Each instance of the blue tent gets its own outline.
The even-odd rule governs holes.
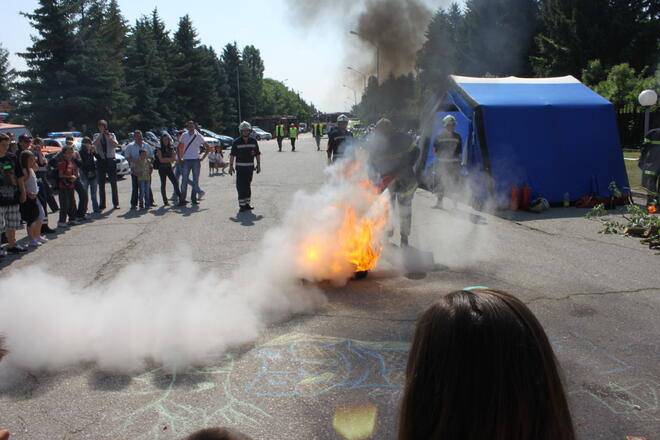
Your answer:
[[[424,175],[429,175],[434,159],[432,140],[442,128],[441,120],[448,114],[453,114],[458,122],[456,130],[463,138],[463,163],[473,197],[482,201],[493,198],[500,204],[506,204],[513,185],[529,184],[534,196],[543,196],[551,203],[560,203],[567,192],[572,202],[586,195],[610,197],[609,185],[613,180],[621,191],[629,186],[620,143],[613,105],[571,76],[556,78],[529,79],[513,77],[503,78],[479,78],[452,76],[453,86],[446,94],[441,105],[443,111],[437,112],[430,142],[424,147],[423,162]]]

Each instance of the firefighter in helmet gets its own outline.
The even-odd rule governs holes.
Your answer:
[[[329,164],[335,162],[343,157],[346,151],[346,149],[349,143],[348,141],[353,138],[352,133],[347,130],[349,118],[345,115],[341,114],[337,119],[337,126],[331,130],[328,136],[327,153]]]
[[[434,208],[442,208],[442,200],[446,192],[453,193],[458,189],[458,181],[460,177],[462,146],[462,138],[455,130],[457,121],[455,117],[451,115],[447,115],[443,120],[443,130],[438,134],[434,140],[433,146],[435,155],[435,161],[433,171],[433,191],[438,199]],[[456,205],[456,198],[453,203]]]
[[[642,171],[642,186],[648,191],[647,200],[647,205],[649,212],[657,212],[660,199],[659,195],[660,161],[660,128],[656,128],[651,130],[646,134],[639,161],[639,166]]]
[[[386,184],[390,194],[392,208],[398,207],[400,220],[399,227],[402,247],[407,246],[412,224],[412,201],[418,184],[414,169],[419,156],[419,150],[416,139],[404,133],[395,130],[392,123],[389,119],[381,118],[375,126],[376,135],[370,157],[370,165],[381,180],[382,184]]]
[[[257,174],[261,172],[260,161],[260,152],[257,140],[251,135],[252,129],[251,124],[245,121],[239,125],[240,136],[233,141],[230,155],[229,174],[232,175],[236,172],[236,186],[238,194],[239,211],[241,212],[254,209],[251,205],[251,183],[255,170]],[[256,160],[256,169],[255,166],[255,158]]]

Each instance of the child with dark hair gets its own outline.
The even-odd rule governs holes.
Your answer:
[[[559,440],[574,440],[575,436],[571,417],[552,348],[542,326],[530,310],[516,297],[501,291],[482,289],[471,291],[459,291],[451,293],[425,310],[418,320],[408,360],[399,427],[398,440]]]
[[[132,164],[132,173],[137,177],[138,185],[138,197],[140,209],[148,208],[153,202],[150,196],[150,189],[151,175],[153,170],[153,166],[148,156],[147,151],[143,149],[139,153],[139,159]]]
[[[20,179],[22,178],[26,194],[25,201],[20,204],[20,211],[22,219],[26,224],[29,246],[33,247],[37,247],[48,241],[45,237],[41,236],[41,227],[46,214],[40,201],[37,196],[39,190],[35,170],[38,168],[34,154],[29,150],[24,150],[20,153],[19,160],[23,175]]]
[[[206,428],[191,434],[183,440],[252,440],[251,437],[229,428],[221,427],[216,427],[214,428]]]

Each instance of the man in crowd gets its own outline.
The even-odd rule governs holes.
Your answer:
[[[278,147],[278,151],[281,152],[282,150],[282,143],[284,136],[284,125],[282,120],[280,120],[277,124],[275,128],[275,136],[277,140]]]
[[[127,146],[124,151],[124,156],[129,163],[132,169],[140,160],[140,152],[145,151],[149,160],[153,161],[154,157],[154,151],[152,147],[144,141],[142,132],[139,130],[134,130],[134,142]],[[139,189],[138,176],[132,172],[131,175],[132,190],[131,195],[131,210],[136,210],[138,203],[138,195]],[[149,199],[151,202],[149,206],[156,206],[153,200],[153,194],[151,189],[151,185],[149,182]]]
[[[192,178],[193,186],[191,190],[191,200],[193,205],[197,205],[199,200],[198,195],[200,194],[199,179],[201,168],[201,162],[205,159],[209,152],[209,145],[205,142],[203,137],[196,129],[196,124],[192,121],[188,121],[186,125],[188,130],[182,134],[179,140],[179,157],[182,162],[182,177],[181,189],[182,199],[179,204],[183,205],[187,204],[187,189],[189,176],[192,170]],[[200,156],[202,147],[206,148],[201,158]]]
[[[24,203],[26,199],[26,194],[23,179],[20,179],[23,175],[17,156],[9,151],[10,137],[3,133],[0,133],[0,232],[5,232],[7,239],[7,252],[18,254],[27,250],[16,243],[16,230],[21,229],[21,224],[20,203]],[[4,256],[6,252],[0,249],[0,256]]]
[[[329,164],[335,162],[343,157],[346,151],[348,144],[347,140],[351,140],[354,136],[347,130],[349,118],[345,115],[341,114],[337,119],[337,126],[331,130],[328,136],[327,155]]]
[[[94,135],[93,143],[96,149],[98,156],[97,168],[98,172],[99,198],[99,209],[106,209],[106,204],[105,183],[109,180],[111,187],[114,209],[119,209],[119,202],[117,184],[117,175],[115,149],[118,145],[115,134],[109,131],[107,122],[101,119],[98,123],[99,132]]]
[[[236,138],[233,143],[230,155],[229,175],[233,175],[236,171],[236,185],[238,194],[239,210],[241,212],[254,209],[251,205],[251,184],[254,170],[257,174],[261,172],[260,163],[260,150],[256,139],[250,135],[252,130],[251,126],[248,122],[244,121],[239,126],[240,137]],[[256,159],[256,169],[254,165],[255,158]]]
[[[323,125],[319,120],[315,120],[317,121],[312,125],[312,134],[316,142],[317,147],[317,151],[320,151],[320,147],[321,139],[323,135]]]
[[[433,190],[437,199],[434,208],[442,208],[442,201],[446,192],[455,193],[458,189],[458,181],[460,177],[460,173],[462,149],[462,139],[460,135],[455,132],[456,124],[456,118],[451,115],[447,115],[443,120],[443,124],[444,128],[436,137],[433,143],[435,156]],[[456,205],[456,198],[453,203]],[[452,197],[457,197],[453,193]]]
[[[292,148],[292,152],[295,152],[295,144],[298,137],[298,130],[297,126],[293,123],[290,125],[289,132],[289,136],[291,143]]]

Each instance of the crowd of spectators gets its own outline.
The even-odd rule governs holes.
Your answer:
[[[44,151],[43,140],[23,133],[16,142],[8,134],[0,134],[0,231],[2,238],[0,258],[8,253],[19,254],[27,251],[29,247],[38,247],[48,242],[47,236],[91,219],[91,214],[106,211],[106,182],[110,187],[113,209],[121,209],[117,184],[117,152],[120,148],[115,134],[109,130],[106,120],[99,120],[97,134],[83,137],[79,148],[75,148],[75,139],[68,135],[60,151],[48,158]],[[163,206],[169,206],[172,199],[179,207],[188,205],[188,187],[191,188],[191,203],[196,206],[205,193],[199,185],[201,163],[209,156],[209,174],[224,170],[228,166],[221,147],[213,148],[206,143],[193,121],[189,121],[184,129],[173,137],[166,130],[162,133],[159,145],[155,147],[145,142],[141,131],[135,130],[132,142],[124,148],[123,153],[130,166],[131,189],[130,210],[147,209],[158,206],[151,190],[152,174],[158,172]],[[28,238],[26,246],[16,243],[16,230],[26,228]],[[48,217],[49,207],[51,213],[59,213],[56,228],[51,228]],[[167,198],[167,179],[172,183],[173,197]]]

